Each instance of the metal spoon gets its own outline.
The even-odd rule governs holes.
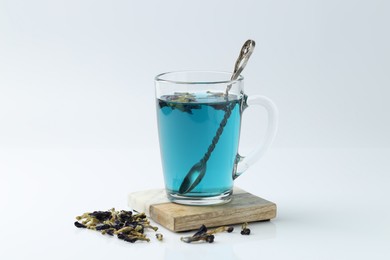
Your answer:
[[[234,107],[234,102],[227,107],[224,117],[221,122],[219,127],[207,151],[201,160],[192,167],[187,174],[184,179],[179,189],[179,193],[183,194],[187,193],[191,191],[198,185],[205,175],[207,166],[207,162],[216,146],[221,135]],[[236,61],[233,74],[232,73],[231,81],[236,80],[239,76],[245,67],[247,63],[249,58],[253,52],[256,43],[252,40],[247,40],[242,47],[238,58]],[[228,98],[228,94],[233,84],[229,84],[226,89],[226,99]]]

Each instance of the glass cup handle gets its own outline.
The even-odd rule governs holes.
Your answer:
[[[268,114],[268,126],[265,135],[264,141],[258,143],[255,149],[250,153],[246,156],[242,156],[237,153],[236,159],[235,166],[233,170],[233,179],[235,179],[239,176],[245,171],[253,164],[261,158],[270,147],[276,135],[278,123],[278,110],[275,104],[268,98],[264,96],[257,95],[244,98],[243,110],[250,106],[255,105],[259,105],[263,107],[267,110]]]

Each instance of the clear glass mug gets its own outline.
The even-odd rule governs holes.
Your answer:
[[[233,188],[233,181],[261,157],[270,146],[276,134],[278,118],[278,113],[275,105],[269,98],[262,96],[248,96],[244,94],[244,79],[241,75],[237,80],[230,80],[232,74],[226,72],[204,71],[181,71],[159,74],[155,78],[158,130],[161,156],[166,192],[168,197],[172,202],[190,205],[208,205],[225,203],[231,200]],[[268,126],[266,132],[265,140],[260,144],[248,155],[244,157],[238,154],[240,131],[242,114],[247,106],[258,105],[265,107],[268,113]]]

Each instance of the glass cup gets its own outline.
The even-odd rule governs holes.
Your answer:
[[[231,200],[233,188],[233,181],[261,157],[270,146],[275,136],[277,128],[277,108],[271,100],[263,96],[248,96],[244,94],[244,79],[241,75],[237,80],[230,80],[232,74],[226,72],[204,71],[166,72],[155,77],[158,130],[163,171],[167,196],[172,202],[190,205],[209,205],[225,203]],[[265,140],[260,144],[248,155],[244,157],[238,154],[240,131],[242,115],[247,106],[258,105],[265,107],[268,113],[268,125],[265,136]]]

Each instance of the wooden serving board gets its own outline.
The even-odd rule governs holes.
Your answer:
[[[129,194],[128,206],[136,211],[143,212],[156,222],[168,229],[175,232],[194,230],[198,229],[203,224],[208,227],[212,227],[226,225],[240,224],[244,222],[249,222],[269,220],[276,217],[276,204],[259,197],[240,189],[235,188],[233,192],[233,197],[231,202],[225,204],[212,206],[192,206],[182,205],[170,202],[167,198],[164,189],[159,189],[136,192]]]

